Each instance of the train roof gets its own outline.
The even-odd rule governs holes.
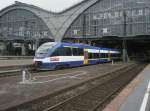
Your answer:
[[[100,50],[100,49],[104,50],[108,50],[119,51],[116,49],[108,48],[98,47],[92,46],[88,44],[78,43],[74,43],[60,42],[49,42],[45,44],[51,43],[56,44],[58,46],[67,46],[74,47],[83,48],[96,49]]]

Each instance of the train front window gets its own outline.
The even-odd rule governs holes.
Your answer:
[[[54,47],[55,44],[53,43],[46,43],[42,45],[38,48],[37,53],[40,54],[44,54],[48,53],[48,50]]]

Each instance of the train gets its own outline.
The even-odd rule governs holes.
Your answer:
[[[95,64],[99,63],[110,62],[112,57],[116,57],[120,56],[120,51],[116,49],[99,47],[92,46],[87,44],[79,43],[75,43],[57,42],[47,42],[40,46],[37,50],[34,57],[34,64],[36,69],[39,70],[50,70],[67,67],[73,67],[87,65]]]

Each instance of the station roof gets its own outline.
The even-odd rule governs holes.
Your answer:
[[[4,16],[2,15],[12,10],[17,9],[23,9],[32,12],[34,14],[44,22],[47,26],[52,34],[53,38],[54,36],[55,41],[61,41],[64,36],[66,32],[74,21],[75,21],[77,17],[78,17],[85,11],[90,7],[96,4],[98,2],[103,0],[84,0],[80,2],[60,12],[55,13],[57,12],[48,11],[46,10],[33,5],[28,4],[16,1],[15,4],[9,6],[5,8],[0,11],[0,16]],[[130,5],[132,5],[131,3]],[[147,5],[149,5],[148,3]]]
[[[56,42],[57,41],[61,41],[61,40],[63,37],[65,33],[69,27],[77,17],[89,7],[98,1],[100,0],[84,0],[66,9],[61,12],[59,12],[57,13],[45,10],[36,6],[24,3],[23,3],[16,1],[15,4],[9,6],[5,8],[0,11],[0,16],[1,16],[9,11],[16,9],[24,9],[29,11],[33,13],[38,17],[43,20],[50,30],[53,35],[53,36]]]

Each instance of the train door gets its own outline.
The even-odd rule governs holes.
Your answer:
[[[84,49],[84,65],[87,65],[88,63],[88,49]]]

